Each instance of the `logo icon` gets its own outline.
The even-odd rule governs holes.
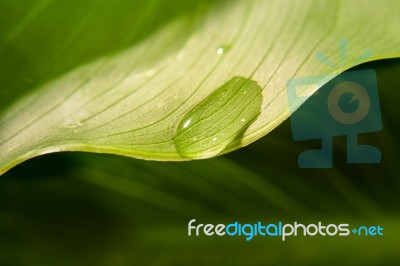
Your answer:
[[[294,140],[301,141],[316,139],[321,139],[321,149],[304,151],[299,155],[298,162],[300,168],[332,168],[332,138],[336,136],[347,136],[347,163],[379,163],[381,159],[381,153],[375,146],[358,144],[358,135],[362,133],[374,132],[382,129],[378,90],[375,70],[369,69],[342,73],[322,86],[322,81],[331,78],[327,75],[323,76],[293,78],[287,82],[287,91],[291,116],[292,135]],[[310,96],[304,93],[304,87],[316,86],[322,87],[316,92]],[[297,109],[295,105],[300,97],[310,97]],[[325,62],[328,59],[317,53],[317,58]],[[345,46],[345,41],[340,44]]]

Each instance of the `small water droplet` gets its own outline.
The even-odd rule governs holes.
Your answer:
[[[222,55],[227,52],[230,48],[232,46],[228,45],[222,45],[220,46],[216,49],[217,56],[218,55]]]
[[[73,122],[75,123],[71,123],[66,126],[66,128],[77,128],[82,126],[82,123],[80,122]]]
[[[184,122],[183,127],[184,129],[188,127],[189,126],[191,122],[191,118],[190,118]]]
[[[255,81],[241,77],[233,77],[199,103],[185,115],[179,123],[177,127],[175,139],[175,145],[178,153],[187,158],[202,158],[214,156],[220,153],[227,148],[233,148],[240,144],[240,138],[247,128],[257,117],[260,113],[262,101],[262,91],[260,86]],[[248,92],[245,95],[243,89]]]

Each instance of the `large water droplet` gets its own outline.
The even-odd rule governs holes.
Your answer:
[[[255,81],[241,77],[233,77],[202,101],[185,115],[178,125],[176,132],[175,141],[176,149],[182,156],[190,158],[203,158],[217,155],[226,149],[240,144],[240,138],[249,125],[256,119],[260,112],[262,101],[262,91],[260,86]]]

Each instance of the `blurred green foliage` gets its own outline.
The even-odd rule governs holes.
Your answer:
[[[105,0],[87,1],[79,1],[79,9],[75,1],[61,0],[52,1],[46,0],[24,0],[23,2],[10,0],[1,0],[0,5],[0,56],[1,60],[0,69],[0,82],[5,89],[0,91],[0,112],[2,112],[22,94],[35,89],[69,71],[97,58],[116,53],[146,38],[173,20],[182,17],[189,19],[195,18],[197,13],[219,1],[194,1],[176,0],[173,5],[167,1],[152,0],[148,1]],[[17,73],[19,78],[9,78]],[[192,27],[189,22],[186,27]]]

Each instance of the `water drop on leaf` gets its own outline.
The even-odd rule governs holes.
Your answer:
[[[262,91],[260,86],[255,81],[241,77],[233,77],[198,104],[183,117],[177,127],[175,139],[175,145],[177,150],[183,157],[192,158],[203,158],[218,155],[226,149],[240,144],[240,138],[249,125],[256,119],[260,112],[262,101]]]
[[[216,50],[217,55],[222,55],[228,51],[230,51],[228,50],[232,47],[229,45],[223,45],[219,46]]]

